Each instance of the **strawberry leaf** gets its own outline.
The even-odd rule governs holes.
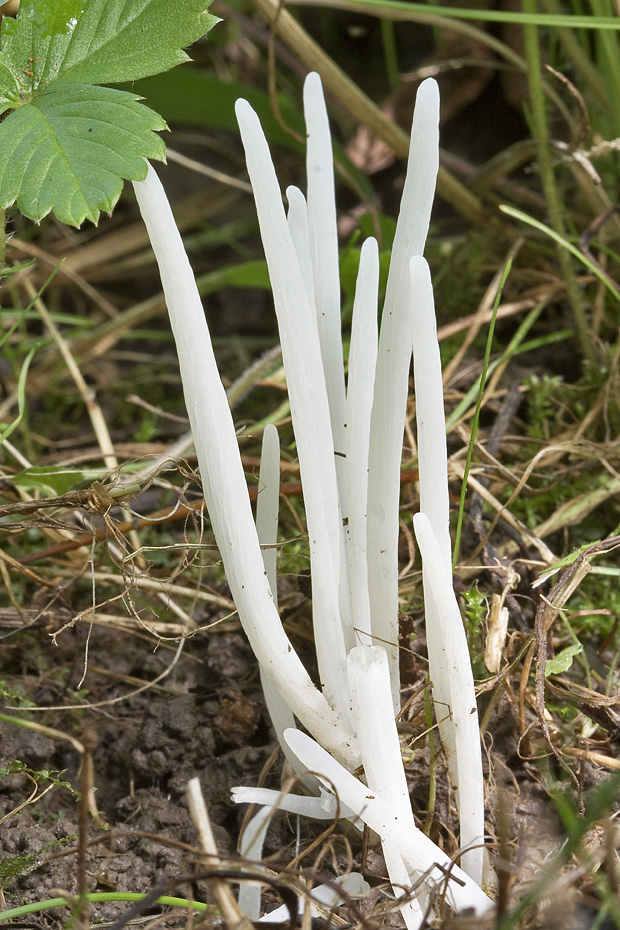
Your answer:
[[[7,109],[19,105],[20,101],[20,95],[23,91],[19,81],[9,66],[0,58],[0,114],[4,113]]]
[[[189,59],[183,49],[210,30],[219,19],[205,12],[205,0],[82,0],[83,12],[68,29],[63,17],[61,30],[45,36],[36,28],[45,8],[55,10],[55,0],[23,0],[17,20],[4,20],[1,57],[12,66],[16,75],[22,78],[25,69],[33,72],[32,89],[48,86],[51,82],[100,84],[130,81],[167,70]]]
[[[48,0],[26,0],[27,15],[30,20],[40,31],[44,35],[50,36],[56,33],[69,33],[74,27],[84,10],[84,0],[57,0],[51,5]]]
[[[166,128],[158,114],[139,103],[136,95],[117,89],[87,85],[69,85],[37,96],[36,101],[11,112],[0,125],[0,209],[16,203],[23,214],[37,221],[53,210],[59,220],[77,226],[86,218],[96,223],[101,210],[111,211],[120,195],[124,178],[144,179],[147,168],[145,157],[163,159],[166,153],[163,141],[152,131]]]
[[[145,158],[164,159],[166,147],[154,133],[167,127],[162,119],[127,92],[95,85],[130,81],[161,72],[189,59],[183,48],[207,32],[218,20],[205,11],[207,0],[77,0],[22,0],[17,19],[5,18],[2,23],[2,47],[0,53],[0,114],[6,114],[0,124],[0,210],[16,202],[23,214],[38,221],[52,210],[61,221],[77,225],[87,218],[96,223],[101,210],[111,210],[118,199],[124,180],[141,180],[146,174]]]

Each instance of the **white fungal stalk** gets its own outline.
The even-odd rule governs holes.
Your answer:
[[[371,237],[362,244],[353,310],[348,368],[346,464],[346,476],[348,497],[349,575],[351,609],[355,630],[354,643],[372,645],[372,634],[368,574],[367,517],[370,422],[374,393],[377,350],[377,310],[379,275],[379,258],[377,241]]]
[[[387,655],[383,647],[361,646],[352,650],[348,657],[348,670],[353,716],[361,758],[369,788],[385,801],[403,826],[414,835],[416,831],[402,759],[396,725],[392,710],[391,688]],[[382,835],[382,845],[389,876],[394,886],[401,889],[411,884],[411,878],[397,844],[390,838]],[[417,930],[422,921],[423,912],[418,899],[414,898],[402,906],[401,911],[408,930]]]
[[[414,348],[422,512],[428,516],[441,553],[444,591],[439,602],[424,560],[429,656],[434,699],[463,825],[463,842],[474,846],[482,840],[483,796],[480,764],[468,767],[472,754],[481,757],[474,714],[467,728],[468,747],[453,715],[445,710],[459,700],[470,701],[473,688],[468,654],[459,651],[459,675],[450,667],[444,637],[462,645],[464,633],[458,610],[444,611],[451,592],[446,439],[440,362],[429,270],[421,255],[428,228],[438,162],[438,93],[434,81],[423,82],[417,96],[408,169],[392,255],[380,337],[377,345],[378,252],[374,240],[363,243],[353,315],[345,412],[342,406],[343,391],[333,176],[327,118],[317,75],[309,75],[303,92],[308,136],[308,201],[297,188],[288,188],[289,211],[286,223],[267,146],[256,117],[244,101],[238,101],[237,112],[274,294],[300,459],[314,575],[313,610],[318,658],[324,692],[341,714],[350,699],[354,726],[368,783],[414,829],[394,719],[394,709],[399,707],[398,648],[398,517],[401,455],[412,344]],[[335,597],[332,591],[328,612],[321,580],[325,567],[320,557],[330,551],[338,594],[338,611],[342,641],[333,630]],[[388,838],[383,848],[393,882],[407,884],[407,872],[399,851]],[[482,857],[480,849],[464,855],[464,867],[480,882]],[[402,910],[408,926],[418,926],[422,913],[414,901]],[[329,528],[330,542],[313,551],[318,523]],[[299,351],[316,366],[311,381],[304,369],[301,384]],[[342,644],[348,654],[348,683],[330,678],[341,674]],[[300,406],[312,395],[315,419],[305,415]],[[322,496],[313,482],[322,469]],[[325,402],[329,409],[330,435],[326,435]],[[321,410],[322,428],[316,426],[316,411]],[[391,692],[391,713],[384,698]],[[381,642],[384,650],[368,645]]]
[[[441,366],[430,270],[424,258],[417,256],[410,260],[411,295],[414,307],[414,338],[413,343],[420,494],[420,513],[414,517],[414,528],[422,557],[428,655],[433,700],[451,783],[456,796],[459,814],[461,845],[466,848],[461,860],[464,870],[480,883],[483,874],[484,790],[477,707],[467,640],[452,584],[446,437]]]
[[[483,868],[484,810],[484,790],[476,698],[466,637],[451,580],[451,575],[444,562],[440,548],[428,518],[424,513],[414,515],[414,527],[424,566],[425,599],[431,597],[445,652],[446,679],[442,684],[442,693],[448,697],[441,714],[454,733],[450,744],[454,746],[454,756],[450,756],[451,749],[446,753],[450,768],[454,773],[453,787],[457,798],[461,833],[461,845],[466,848],[462,856],[463,869],[479,883],[482,879]]]
[[[369,589],[373,637],[387,649],[395,710],[400,708],[398,632],[398,552],[400,485],[400,472],[413,334],[409,263],[413,256],[422,255],[429,225],[439,161],[439,96],[436,82],[428,78],[418,88],[413,120],[407,172],[392,251],[380,335],[370,437],[368,507],[368,549]]]
[[[273,815],[273,807],[267,806],[259,810],[246,825],[239,842],[239,853],[244,859],[252,861],[262,860],[264,843],[270,820]],[[239,907],[242,913],[253,921],[257,921],[260,917],[261,903],[261,885],[256,882],[245,881],[240,884],[238,899]]]
[[[257,116],[245,100],[238,100],[236,110],[250,177],[252,181],[259,222],[273,293],[299,459],[309,539],[312,575],[313,615],[317,656],[322,685],[326,697],[345,720],[350,715],[346,681],[346,655],[340,610],[341,524],[330,413],[315,309],[307,290],[308,275],[304,275],[282,204],[281,195],[267,143]]]
[[[428,229],[438,163],[438,91],[434,80],[423,81],[417,95],[406,180],[393,248],[379,337],[377,324],[378,246],[372,238],[362,245],[354,305],[346,392],[340,326],[340,292],[332,152],[327,114],[318,75],[309,75],[303,91],[307,128],[308,196],[292,186],[287,190],[288,216],[259,118],[244,99],[236,107],[273,292],[301,474],[311,563],[313,623],[321,689],[315,688],[285,634],[277,613],[276,565],[279,453],[276,430],[265,430],[255,527],[233,423],[215,362],[205,318],[191,270],[163,190],[153,170],[134,187],[159,266],[175,339],[208,512],[239,616],[260,665],[267,706],[286,757],[315,797],[282,796],[264,789],[234,788],[234,800],[267,806],[255,823],[257,855],[269,812],[277,808],[322,819],[342,815],[365,823],[379,834],[391,880],[398,892],[411,891],[401,910],[408,930],[422,926],[430,888],[441,885],[453,907],[482,913],[492,905],[479,886],[482,869],[483,787],[475,697],[465,635],[452,587],[445,432],[441,374],[430,274],[422,253]],[[412,347],[414,354],[421,504],[414,526],[422,556],[431,681],[440,731],[459,808],[462,844],[469,847],[459,868],[415,826],[394,715],[400,707],[398,663],[398,548],[400,469]],[[256,890],[248,892],[248,909],[257,916]],[[352,774],[362,762],[366,785]],[[310,731],[312,739],[295,727],[296,718]]]
[[[256,529],[261,548],[265,572],[276,610],[278,605],[277,580],[277,553],[276,549],[278,530],[280,471],[280,446],[277,428],[272,424],[267,424],[263,433],[256,512]],[[288,760],[297,772],[299,767],[293,754],[284,748],[283,732],[287,729],[295,726],[295,720],[290,706],[273,683],[269,675],[260,665],[261,684],[267,708],[278,739]]]
[[[299,730],[290,730],[285,733],[286,742],[308,769],[321,773],[326,786],[334,786],[342,802],[354,811],[385,842],[393,844],[410,870],[416,875],[424,874],[427,882],[434,887],[445,888],[448,900],[457,911],[472,908],[477,915],[483,913],[492,907],[492,902],[479,886],[421,831],[403,822],[392,806],[351,774],[313,740]]]
[[[133,183],[137,199],[158,264],[177,349],[186,404],[201,472],[205,500],[234,601],[250,644],[262,667],[293,712],[330,751],[350,765],[358,758],[353,736],[326,698],[316,689],[283,630],[268,583],[251,509],[233,421],[218,371],[200,297],[190,265],[167,198],[155,171],[150,166],[145,181]]]

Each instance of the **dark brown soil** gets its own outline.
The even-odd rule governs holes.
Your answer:
[[[169,647],[155,650],[144,639],[96,625],[90,633],[89,656],[101,671],[87,673],[81,700],[106,705],[82,710],[55,710],[22,716],[81,738],[86,730],[94,731],[98,740],[93,757],[97,807],[111,829],[101,829],[89,818],[88,837],[96,841],[87,851],[87,890],[145,892],[188,869],[189,851],[197,842],[185,795],[189,777],[199,776],[220,853],[234,853],[241,813],[230,803],[230,786],[255,783],[274,746],[264,714],[260,691],[252,680],[254,665],[247,645],[239,633],[213,634],[188,641],[175,666],[160,686],[112,704],[131,688],[119,682],[119,675],[154,678],[170,663]],[[0,830],[0,859],[15,862],[16,857],[35,857],[3,888],[7,907],[54,897],[58,889],[77,894],[77,837],[79,830],[79,799],[66,788],[54,788],[37,802],[9,816]],[[15,632],[4,644],[0,674],[9,686],[22,685],[24,699],[52,707],[75,702],[65,696],[81,679],[85,654],[85,628],[78,626],[63,632],[55,647],[45,629]],[[17,759],[34,771],[55,770],[78,791],[81,787],[80,754],[69,741],[55,740],[42,733],[3,723],[0,727],[0,756],[3,766]],[[4,816],[25,800],[33,787],[23,774],[14,774],[0,781],[0,810]],[[91,918],[114,920],[128,904],[93,904]],[[49,912],[50,926],[61,911]]]

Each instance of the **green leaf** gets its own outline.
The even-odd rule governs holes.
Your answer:
[[[238,132],[234,108],[235,101],[241,96],[248,100],[257,113],[269,142],[283,145],[298,153],[303,153],[306,148],[283,127],[273,113],[268,94],[259,88],[249,87],[240,82],[224,82],[217,75],[199,70],[190,65],[173,71],[145,78],[137,85],[126,88],[139,93],[161,112],[167,121],[229,130]],[[283,95],[277,98],[284,122],[303,137],[305,130],[305,124],[298,106]]]
[[[227,285],[242,288],[260,288],[270,290],[270,284],[267,265],[265,261],[257,260],[243,263],[223,269],[224,273],[223,278],[223,283]]]
[[[17,78],[9,66],[0,57],[0,114],[4,113],[8,108],[19,105],[22,88]]]
[[[134,80],[166,70],[190,59],[182,49],[205,34],[219,20],[205,11],[205,0],[133,0],[83,0],[84,11],[70,29],[45,36],[38,29],[32,17],[32,0],[15,20],[6,19],[3,24],[2,58],[8,64],[19,81],[34,91],[48,87],[52,82],[68,84],[85,83],[94,84],[113,83]],[[45,8],[49,9],[48,22],[53,18],[56,0],[36,0],[37,17],[41,17]]]
[[[140,103],[136,94],[97,85],[131,81],[158,73],[189,59],[183,48],[207,32],[218,19],[204,11],[210,0],[81,0],[22,0],[17,19],[5,18],[2,25],[2,48],[0,52],[0,115],[13,109],[0,123],[0,210],[17,203],[23,214],[37,221],[53,210],[61,221],[78,226],[85,218],[97,222],[101,210],[111,211],[118,199],[124,180],[140,180],[146,176],[145,158],[165,159],[165,145],[154,133],[166,128],[164,120]]]
[[[553,674],[556,675],[567,671],[571,666],[573,662],[573,658],[577,655],[583,652],[583,646],[580,644],[574,644],[565,648],[553,658],[546,661],[545,666],[545,678]]]
[[[136,95],[113,88],[84,85],[70,85],[37,96],[34,102],[23,106],[8,115],[0,125],[0,210],[16,202],[23,214],[37,222],[52,210],[62,222],[78,225],[86,218],[96,223],[101,210],[111,211],[120,196],[123,179],[142,180],[146,175],[146,158],[164,159],[165,153],[164,142],[153,132],[167,127],[158,114],[139,103]]]
[[[29,19],[44,36],[50,36],[56,33],[69,33],[73,30],[84,10],[84,0],[57,0],[52,4],[47,0],[22,0],[20,15],[27,15]]]
[[[41,491],[48,495],[57,496],[62,495],[69,491],[74,489],[81,483],[101,478],[104,473],[101,469],[75,469],[63,467],[45,466],[33,466],[14,475],[11,479],[11,484],[23,489]]]
[[[258,288],[270,290],[270,284],[267,265],[263,259],[241,263],[233,266],[225,266],[198,276],[196,280],[200,295],[204,297],[217,292],[226,286],[245,288]]]
[[[19,375],[17,388],[18,410],[18,416],[0,432],[0,445],[8,438],[19,425],[23,417],[26,406],[26,394],[25,389],[28,370],[31,362],[39,345],[35,345],[27,354],[22,364]]]

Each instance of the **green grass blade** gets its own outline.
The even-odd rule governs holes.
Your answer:
[[[512,266],[512,259],[508,259],[501,278],[493,306],[493,311],[490,323],[479,387],[476,407],[472,422],[470,439],[462,481],[458,516],[453,553],[452,569],[453,573],[457,563],[464,515],[465,501],[468,480],[478,428],[485,384],[489,367],[490,357],[497,315],[504,287]]]
[[[527,224],[543,233],[567,250],[576,258],[604,284],[615,299],[620,303],[620,292],[613,284],[591,260],[580,252],[571,242],[541,222],[517,209],[506,205],[501,205],[500,210],[504,213]]]
[[[620,30],[620,18],[612,16],[601,16],[570,14],[556,14],[508,12],[479,8],[458,8],[453,5],[445,5],[405,2],[398,0],[355,0],[355,5],[378,9],[393,9],[403,12],[448,16],[456,19],[460,19],[523,25],[536,25],[547,28],[552,27],[561,28],[611,30]]]
[[[59,907],[71,907],[74,903],[63,897],[58,897],[38,902],[34,902],[0,912],[0,921],[8,920]],[[147,897],[146,893],[124,892],[102,892],[100,893],[87,893],[84,897],[90,903],[102,903],[119,901],[130,902],[140,901]],[[180,907],[186,909],[201,911],[206,911],[208,906],[204,903],[176,897],[166,896],[161,896],[155,903],[163,905]]]
[[[18,415],[5,429],[0,435],[0,445],[11,435],[20,423],[24,414],[26,398],[25,393],[26,378],[31,361],[39,346],[37,345],[32,348],[28,353],[21,368],[17,388],[18,410]]]

